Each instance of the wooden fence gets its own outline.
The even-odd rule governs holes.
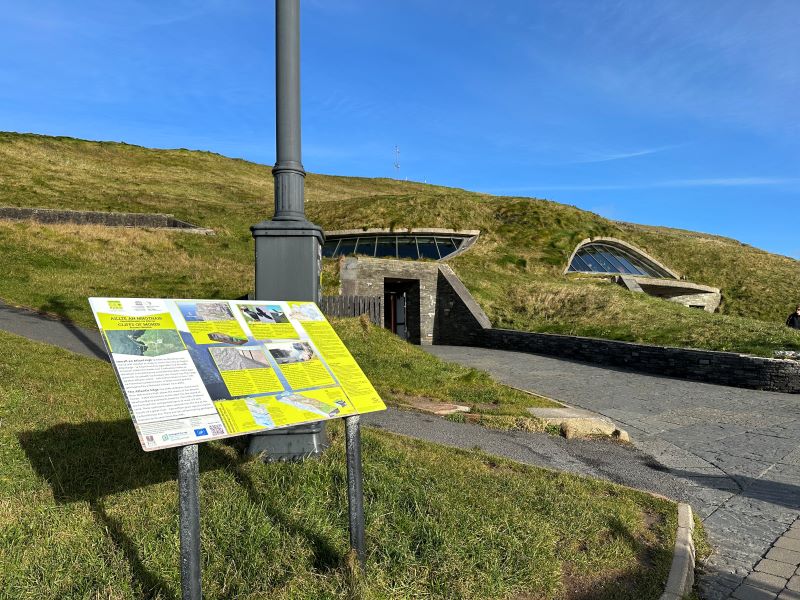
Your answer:
[[[383,325],[381,318],[382,306],[383,299],[377,296],[373,297],[359,296],[343,296],[324,296],[320,304],[320,308],[326,316],[333,317],[356,317],[367,313],[371,322],[382,327]]]

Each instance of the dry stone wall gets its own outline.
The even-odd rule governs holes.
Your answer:
[[[213,233],[212,230],[201,228],[189,223],[176,219],[173,215],[153,213],[134,213],[86,211],[9,207],[0,207],[0,219],[29,220],[47,224],[67,224],[98,225],[115,227],[174,228],[201,233]]]
[[[501,329],[485,329],[475,340],[475,346],[556,356],[574,360],[624,368],[659,375],[700,381],[708,383],[753,389],[794,393],[800,393],[800,361],[764,358],[731,353],[658,346],[564,335],[524,332]]]

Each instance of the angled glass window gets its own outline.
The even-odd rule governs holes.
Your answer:
[[[611,273],[616,271],[608,260],[605,256],[603,251],[598,248],[586,248],[587,253],[589,253],[594,260],[599,264],[602,271],[607,273]]]
[[[643,274],[634,264],[630,262],[626,256],[621,253],[617,257],[619,261],[627,271],[625,272],[636,275],[641,275]]]
[[[455,252],[458,248],[451,238],[441,238],[437,237],[436,242],[440,253],[442,257],[444,257]]]
[[[323,245],[322,252],[322,256],[328,258],[334,257],[335,253],[340,241],[339,238],[335,240],[328,241]]]
[[[447,257],[459,250],[467,240],[474,239],[472,235],[465,236],[425,234],[420,235],[410,234],[392,234],[387,231],[352,235],[337,235],[327,239],[322,249],[322,255],[327,258],[332,258],[355,255],[382,258],[394,258],[418,260],[422,259],[438,261]]]
[[[422,258],[434,260],[439,260],[440,256],[434,238],[430,237],[417,237],[417,244],[419,252],[419,257]]]
[[[343,238],[340,242],[338,247],[335,252],[334,256],[348,256],[353,254],[355,249],[357,238]]]
[[[630,274],[658,278],[667,278],[674,279],[673,275],[653,261],[642,255],[637,254],[633,249],[620,247],[611,243],[591,242],[580,247],[574,255],[567,272],[609,273]]]
[[[405,258],[418,259],[419,257],[415,238],[411,237],[399,237],[397,240],[398,258]]]
[[[581,258],[576,254],[572,261],[570,265],[570,270],[577,272],[587,272],[592,270],[590,266]]]
[[[618,272],[623,273],[634,273],[626,265],[622,263],[619,257],[610,252],[607,252],[606,255],[607,258],[612,264]]]
[[[374,237],[360,237],[355,251],[355,255],[374,256],[375,252],[376,240]]]
[[[377,237],[377,247],[375,255],[376,257],[385,258],[397,258],[396,237]]]
[[[607,272],[599,263],[590,252],[584,252],[580,255],[585,264],[587,264],[590,272],[601,273],[605,273]]]

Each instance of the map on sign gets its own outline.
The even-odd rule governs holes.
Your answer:
[[[92,298],[88,299],[110,355],[143,449],[149,451],[385,409],[384,403],[317,306],[309,302],[145,299],[141,298]]]

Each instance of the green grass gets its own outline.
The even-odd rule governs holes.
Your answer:
[[[356,319],[335,319],[333,323],[337,332],[382,397],[391,404],[406,404],[411,399],[417,398],[443,402],[450,402],[470,406],[471,412],[484,414],[488,416],[530,416],[526,409],[530,407],[561,406],[547,398],[522,392],[495,382],[486,372],[444,361],[427,353],[417,346],[409,344],[384,329],[371,326],[368,321]],[[530,429],[542,430],[541,423],[531,418],[530,422],[538,424]]]
[[[673,503],[608,483],[527,467],[478,453],[457,451],[368,429],[363,434],[368,576],[361,580],[349,566],[345,474],[341,422],[331,423],[332,448],[319,460],[298,464],[268,464],[240,459],[236,444],[210,443],[201,446],[201,496],[204,591],[208,599],[461,598],[645,599],[659,597],[669,568],[677,515]],[[177,498],[175,451],[142,453],[109,364],[0,332],[0,564],[0,598],[19,600],[98,598],[179,598]]]
[[[474,247],[450,263],[496,326],[770,355],[777,349],[800,349],[800,333],[782,325],[797,301],[800,278],[799,262],[718,236],[610,221],[592,213],[542,199],[499,197],[411,182],[308,174],[306,184],[308,216],[328,230],[364,227],[439,227],[482,230]],[[84,324],[92,322],[84,298],[91,295],[198,297],[238,297],[252,289],[253,248],[248,226],[272,215],[272,178],[268,167],[205,152],[148,149],[129,145],[0,132],[0,205],[165,213],[218,231],[210,237],[175,232],[110,230],[98,227],[54,226],[0,222],[0,248],[6,269],[0,296],[5,301],[56,313]],[[721,315],[712,315],[626,291],[596,278],[563,276],[567,260],[578,241],[591,236],[620,237],[638,246],[692,281],[722,288]],[[335,265],[328,263],[322,281],[328,291],[336,293]]]

